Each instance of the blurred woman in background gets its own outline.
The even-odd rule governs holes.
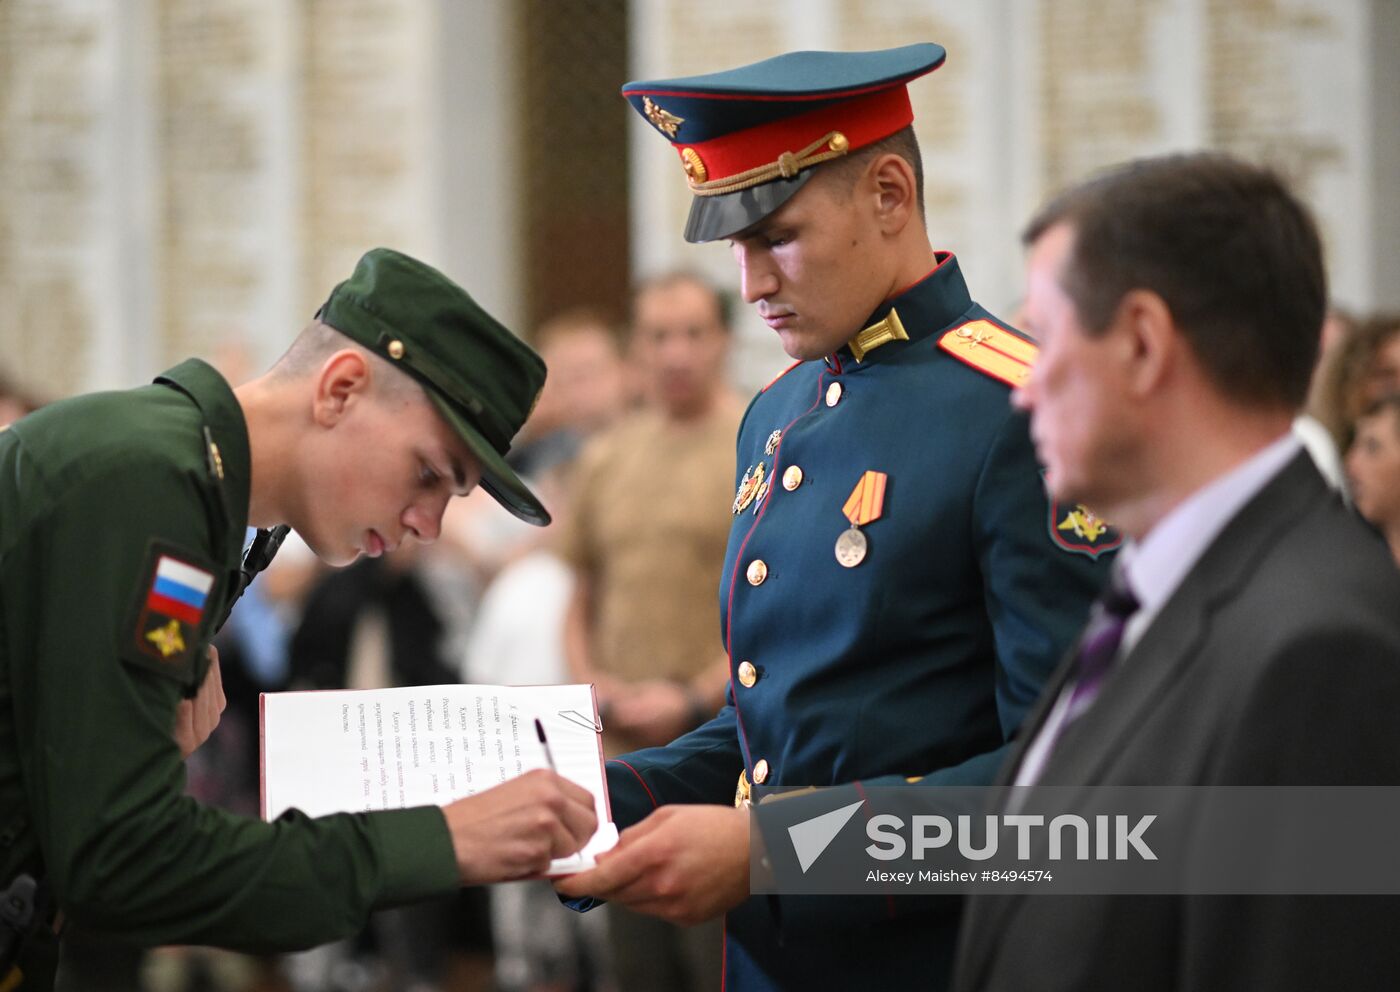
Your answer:
[[[1373,404],[1356,422],[1354,440],[1346,456],[1346,467],[1356,509],[1368,521],[1378,528],[1386,540],[1394,558],[1400,565],[1400,392],[1391,392]],[[1400,334],[1394,340],[1400,346]]]

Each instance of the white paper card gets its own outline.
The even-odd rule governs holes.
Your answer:
[[[311,816],[449,803],[478,793],[531,770],[550,767],[533,722],[542,721],[558,773],[594,795],[600,829],[578,855],[553,861],[548,874],[568,874],[593,868],[595,855],[613,847],[618,839],[607,806],[599,724],[591,685],[517,686],[443,685],[392,689],[263,693],[261,699],[262,814],[269,822],[293,806]]]

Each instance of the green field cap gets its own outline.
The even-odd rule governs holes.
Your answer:
[[[394,250],[376,247],[361,258],[350,278],[335,287],[316,317],[389,361],[420,381],[444,418],[482,463],[482,486],[503,506],[522,520],[541,526],[550,523],[550,515],[504,460],[511,442],[532,411],[547,375],[544,362],[533,350],[479,306],[461,287],[432,267]]]

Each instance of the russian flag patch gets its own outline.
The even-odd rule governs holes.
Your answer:
[[[146,608],[180,620],[195,627],[202,621],[205,604],[214,582],[213,574],[169,555],[161,554],[158,559],[155,576],[147,595]]]
[[[153,543],[148,552],[141,592],[128,644],[148,666],[153,658],[162,670],[185,670],[200,644],[217,581],[215,571],[201,559],[165,544]]]

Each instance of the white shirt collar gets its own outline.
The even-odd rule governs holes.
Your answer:
[[[1120,553],[1119,564],[1141,606],[1125,628],[1122,651],[1125,657],[1228,522],[1292,460],[1302,446],[1296,437],[1288,432],[1233,469],[1192,493],[1156,525],[1140,542],[1129,542]]]

